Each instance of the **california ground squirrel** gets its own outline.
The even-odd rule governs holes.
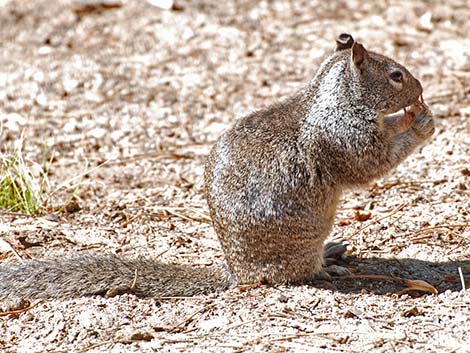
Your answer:
[[[222,135],[210,153],[205,170],[206,195],[215,230],[221,242],[227,264],[206,268],[165,264],[146,258],[125,259],[112,255],[99,257],[85,256],[31,262],[0,267],[0,303],[43,297],[63,298],[86,295],[128,292],[141,296],[170,296],[193,295],[227,288],[233,284],[264,283],[307,283],[322,271],[324,264],[324,242],[331,230],[338,200],[343,190],[349,187],[365,184],[391,170],[434,132],[434,124],[430,111],[419,99],[422,92],[421,84],[402,66],[391,59],[368,51],[348,34],[342,34],[337,40],[336,51],[322,63],[316,75],[308,85],[290,98],[237,120],[232,128]],[[392,114],[404,109],[404,113]]]

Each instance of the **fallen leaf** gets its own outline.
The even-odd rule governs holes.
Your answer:
[[[371,212],[361,212],[357,210],[355,210],[354,213],[354,220],[362,222],[367,220],[371,218]]]
[[[429,292],[434,294],[438,294],[438,290],[434,287],[428,283],[422,280],[412,280],[406,279],[404,280],[408,287],[407,289],[406,287],[406,291],[416,290],[418,291]]]
[[[344,220],[339,220],[337,223],[338,226],[347,226],[352,224],[352,221],[351,220],[343,219]]]
[[[151,333],[145,332],[137,332],[133,334],[132,334],[130,338],[131,341],[151,341],[154,337]]]
[[[411,317],[416,316],[423,315],[416,307],[412,307],[412,308],[406,310],[401,313],[402,316],[407,317]]]

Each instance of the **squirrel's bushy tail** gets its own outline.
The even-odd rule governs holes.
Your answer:
[[[132,293],[140,297],[159,296],[190,296],[212,292],[228,288],[233,282],[229,273],[224,266],[198,267],[194,266],[165,264],[149,258],[140,257],[134,258],[121,258],[114,255],[92,256],[88,255],[67,258],[36,261],[30,261],[16,265],[8,265],[0,266],[0,304],[21,299],[52,298],[68,298],[91,295],[112,295],[126,293]]]

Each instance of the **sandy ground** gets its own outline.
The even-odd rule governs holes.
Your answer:
[[[11,151],[24,132],[23,154],[37,163],[50,159],[48,203],[49,211],[37,218],[0,211],[0,237],[12,247],[1,247],[0,262],[4,264],[23,258],[38,258],[91,251],[160,256],[162,261],[208,265],[222,261],[222,253],[209,220],[201,183],[205,157],[214,141],[238,117],[292,94],[308,82],[324,56],[334,49],[334,39],[340,32],[350,32],[369,49],[392,57],[406,65],[424,84],[424,98],[436,115],[437,132],[432,140],[386,177],[362,190],[353,190],[343,195],[332,236],[349,242],[349,268],[362,278],[318,282],[318,286],[235,288],[223,293],[191,298],[137,298],[129,294],[107,299],[99,297],[43,301],[23,314],[0,316],[0,351],[5,352],[458,352],[470,352],[470,292],[462,290],[459,267],[470,287],[470,3],[466,1],[249,1],[180,1],[173,10],[162,10],[144,1],[125,1],[113,10],[104,6],[86,12],[81,4],[67,1],[2,1],[0,9],[0,124],[0,150]],[[439,291],[438,295],[416,291],[402,292],[407,287],[401,281],[369,279],[370,274],[426,281]],[[76,206],[57,212],[72,201]]]

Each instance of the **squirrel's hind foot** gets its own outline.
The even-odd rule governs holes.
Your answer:
[[[325,265],[319,273],[317,274],[316,278],[319,279],[330,281],[332,280],[332,276],[352,276],[351,272],[345,267],[336,264],[343,259],[347,249],[347,245],[343,243],[335,242],[328,242],[324,247],[324,253],[323,253]]]
[[[348,268],[342,266],[336,265],[325,266],[316,276],[316,279],[330,281],[332,281],[332,277],[348,277],[352,276],[352,274],[349,270]]]

